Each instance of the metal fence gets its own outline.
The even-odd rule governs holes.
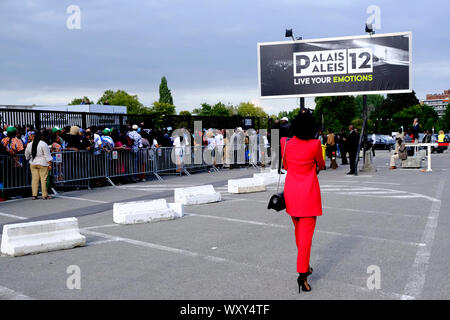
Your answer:
[[[207,170],[218,171],[222,168],[237,165],[255,167],[269,165],[274,162],[267,157],[270,146],[254,146],[246,144],[234,148],[226,146],[225,148],[217,147],[212,150],[205,146],[198,146],[168,147],[140,149],[135,153],[131,150],[95,151],[66,151],[52,154],[53,160],[52,173],[54,189],[62,187],[77,185],[89,186],[89,181],[99,179],[106,179],[112,183],[111,178],[126,177],[142,178],[152,176],[162,180],[161,176],[168,175],[179,175],[184,174],[188,175],[194,172]],[[10,155],[0,155],[0,190],[11,190],[31,187],[31,176],[29,164],[22,153],[14,156]]]
[[[35,110],[0,108],[0,126],[9,125],[25,127],[31,125],[38,130],[46,128],[71,126],[76,125],[82,128],[87,128],[92,126],[113,128],[118,128],[122,129],[126,124],[142,123],[145,128],[167,127],[178,128],[187,128],[194,129],[194,121],[202,121],[202,128],[230,128],[241,127],[245,129],[250,128],[259,129],[268,127],[268,118],[262,117],[240,116],[236,115],[227,117],[221,116],[197,116],[165,115],[158,120],[156,116],[141,114],[90,113],[86,112]]]

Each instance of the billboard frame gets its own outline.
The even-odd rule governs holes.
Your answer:
[[[404,32],[378,34],[371,35],[349,36],[326,38],[305,39],[292,41],[292,40],[272,42],[257,42],[257,56],[258,78],[258,89],[259,99],[275,99],[298,98],[307,97],[330,96],[362,95],[379,94],[411,93],[413,91],[412,86],[412,31]],[[409,55],[409,88],[400,90],[389,90],[367,91],[345,92],[335,92],[311,94],[296,94],[286,95],[264,96],[261,95],[261,75],[260,52],[260,46],[287,44],[291,44],[315,42],[321,42],[339,40],[362,39],[393,36],[403,36],[408,35]]]

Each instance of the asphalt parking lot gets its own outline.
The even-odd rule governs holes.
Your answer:
[[[324,215],[318,219],[310,260],[315,271],[309,279],[313,291],[299,294],[296,279],[296,249],[292,222],[286,213],[266,210],[268,200],[275,191],[276,185],[269,186],[266,192],[243,194],[228,194],[227,179],[250,177],[258,170],[250,168],[222,171],[218,173],[203,173],[124,185],[61,193],[51,201],[23,199],[0,203],[0,225],[21,222],[77,216],[81,231],[88,239],[85,247],[18,257],[0,256],[0,299],[294,299],[450,299],[450,215],[449,186],[450,153],[432,154],[432,172],[422,172],[416,169],[389,170],[389,152],[378,150],[374,162],[378,172],[362,172],[357,176],[345,175],[349,168],[341,165],[335,170],[327,169],[319,174]],[[222,195],[222,202],[185,207],[186,216],[180,219],[127,226],[114,224],[112,217],[113,202],[163,198],[173,203],[173,188],[212,184]],[[67,267],[77,265],[81,273],[81,289],[69,289]],[[380,269],[380,288],[368,288],[371,266]]]

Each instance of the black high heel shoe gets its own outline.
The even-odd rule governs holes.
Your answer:
[[[314,270],[313,269],[310,265],[307,273],[308,276],[312,274]]]
[[[303,291],[307,292],[312,290],[311,286],[309,285],[307,281],[308,273],[300,273],[298,278],[297,281],[297,282],[299,286],[299,293],[300,293],[302,289]]]

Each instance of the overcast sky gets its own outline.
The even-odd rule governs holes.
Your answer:
[[[166,76],[178,111],[195,109],[203,102],[212,103],[220,102],[235,104],[244,101],[251,101],[261,106],[270,114],[297,107],[297,99],[258,100],[257,57],[257,42],[285,41],[285,28],[293,28],[294,36],[301,36],[305,39],[358,35],[364,34],[364,25],[369,15],[366,11],[369,5],[377,5],[381,10],[381,28],[376,33],[412,31],[413,55],[413,88],[421,100],[428,93],[437,93],[450,88],[450,37],[449,0],[429,1],[287,0],[238,0],[158,0],[0,0],[0,104],[68,104],[73,98],[86,95],[95,102],[106,89],[123,89],[132,94],[137,94],[144,105],[149,105],[160,97],[158,91],[161,77]],[[66,12],[69,5],[77,5],[81,10],[81,29],[68,29],[66,23],[71,14]],[[307,98],[306,107],[314,106],[313,99]]]

